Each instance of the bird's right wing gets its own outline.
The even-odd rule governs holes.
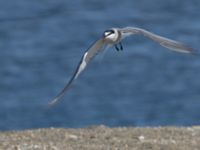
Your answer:
[[[86,67],[90,61],[98,52],[102,51],[105,46],[105,44],[103,38],[100,39],[93,44],[85,53],[82,57],[80,62],[76,69],[76,70],[73,75],[71,79],[69,81],[65,86],[61,92],[52,100],[50,101],[49,105],[53,105],[54,104],[63,96],[65,95],[63,94],[67,91],[74,80],[77,79],[80,74]]]
[[[193,48],[190,47],[184,44],[177,41],[166,38],[155,34],[143,29],[134,27],[125,27],[127,28],[118,29],[121,31],[123,38],[124,38],[131,35],[143,35],[143,36],[148,38],[160,44],[160,45],[165,47],[171,50],[178,51],[176,52],[188,53],[192,53],[194,52]]]

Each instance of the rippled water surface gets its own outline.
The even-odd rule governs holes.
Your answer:
[[[141,27],[167,37],[187,43],[199,51],[200,33],[200,1],[174,0],[163,1],[157,0],[139,2],[135,0],[120,1],[112,0],[104,1],[80,0],[74,1],[56,0],[37,0],[31,1],[23,0],[11,1],[0,1],[0,99],[1,103],[0,108],[0,130],[6,130],[49,127],[83,127],[93,125],[104,124],[110,126],[149,126],[172,125],[200,125],[200,56],[195,56],[176,53],[168,50],[142,37],[135,36],[127,39],[123,42],[124,48],[124,52],[117,52],[114,48],[110,49],[102,56],[97,57],[88,67],[60,102],[52,108],[48,108],[47,104],[64,86],[70,78],[82,55],[89,45],[101,36],[104,30],[113,27],[121,27],[132,26]]]

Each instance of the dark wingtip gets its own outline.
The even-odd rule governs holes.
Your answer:
[[[200,56],[200,53],[197,51],[192,51],[188,54],[190,54],[194,56]]]

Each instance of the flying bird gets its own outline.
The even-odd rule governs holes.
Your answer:
[[[82,57],[73,75],[69,81],[63,89],[49,104],[52,105],[56,103],[57,101],[63,97],[65,93],[69,88],[75,79],[79,78],[78,77],[86,67],[88,64],[96,54],[103,51],[107,48],[114,46],[117,51],[123,50],[123,47],[121,41],[125,38],[132,35],[141,35],[161,45],[162,46],[167,48],[171,50],[183,53],[193,53],[193,49],[190,47],[182,43],[163,37],[150,32],[141,28],[131,27],[126,27],[124,28],[112,28],[108,30],[104,31],[104,32],[100,39],[99,39],[92,45],[86,51]]]

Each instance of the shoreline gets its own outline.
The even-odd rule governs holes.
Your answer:
[[[5,150],[7,149],[12,150],[33,150],[31,149],[43,150],[47,149],[48,150],[87,150],[119,150],[156,150],[164,149],[177,150],[194,150],[200,149],[200,126],[182,127],[166,126],[168,127],[116,127],[112,128],[101,125],[84,128],[79,128],[75,129],[71,128],[49,128],[28,130],[14,131],[0,131],[0,149]]]

